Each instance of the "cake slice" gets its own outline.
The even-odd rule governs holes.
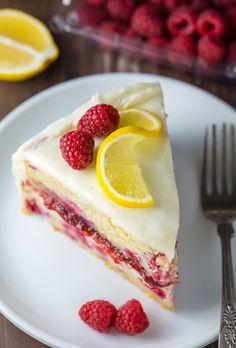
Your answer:
[[[93,96],[87,103],[78,108],[71,114],[55,122],[22,145],[13,156],[13,171],[22,195],[25,212],[39,214],[48,219],[55,229],[62,232],[99,257],[111,268],[133,283],[167,309],[175,310],[174,285],[179,282],[176,251],[179,222],[179,207],[178,196],[173,169],[172,155],[166,127],[166,118],[164,110],[162,91],[159,83],[143,83],[130,87],[124,88]],[[143,175],[145,181],[154,201],[153,206],[142,208],[130,208],[117,204],[105,194],[98,182],[95,165],[96,155],[93,163],[84,170],[75,170],[69,166],[62,156],[59,145],[61,136],[69,131],[76,129],[78,122],[88,109],[95,105],[104,103],[109,104],[119,110],[134,108],[140,108],[157,115],[162,123],[162,130],[158,136],[149,140],[147,150],[143,153],[138,151],[137,155]],[[102,139],[95,138],[95,154],[101,143]]]

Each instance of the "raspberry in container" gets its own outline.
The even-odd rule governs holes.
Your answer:
[[[51,26],[54,31],[62,33],[72,34],[92,40],[105,49],[112,49],[130,57],[147,60],[158,65],[165,65],[179,70],[191,72],[202,77],[230,80],[236,82],[236,0],[152,0],[86,0],[82,1],[76,0],[63,0],[58,10],[51,19]]]

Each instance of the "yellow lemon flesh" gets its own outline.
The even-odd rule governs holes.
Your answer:
[[[121,110],[119,111],[120,119],[119,128],[129,126],[135,126],[143,128],[149,131],[149,137],[155,137],[159,135],[161,128],[162,123],[159,117],[158,116],[153,114],[146,110],[139,108],[131,108],[129,109]]]
[[[38,73],[43,70],[53,61],[58,57],[59,51],[48,29],[42,22],[30,15],[18,10],[12,9],[0,9],[0,80],[17,81],[26,79]]]
[[[137,161],[135,154],[135,145],[141,141],[147,139],[149,133],[141,128],[132,126],[121,128],[110,134],[101,144],[98,151],[96,169],[97,177],[100,185],[105,194],[114,202],[122,206],[133,208],[140,208],[149,207],[154,204],[153,198],[149,191],[142,175],[141,169]]]

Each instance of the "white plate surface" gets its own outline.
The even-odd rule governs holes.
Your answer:
[[[4,315],[25,332],[53,347],[70,348],[74,347],[89,348],[119,348],[123,347],[148,348],[182,348],[201,347],[216,338],[219,326],[221,274],[220,244],[213,224],[207,221],[202,214],[199,201],[199,178],[201,163],[203,132],[206,125],[215,122],[220,123],[224,121],[236,123],[235,111],[229,106],[212,95],[185,83],[162,77],[158,78],[163,87],[168,118],[168,123],[175,161],[177,185],[179,190],[181,207],[180,248],[180,272],[182,280],[176,291],[177,313],[170,313],[162,309],[152,300],[112,271],[106,268],[103,263],[92,256],[66,237],[53,231],[46,221],[38,217],[28,217],[20,213],[21,202],[15,188],[14,180],[11,174],[11,155],[21,143],[53,121],[71,111],[77,106],[85,102],[95,93],[140,82],[157,80],[157,76],[142,74],[106,74],[76,79],[49,89],[33,97],[13,111],[0,125],[0,205],[1,209],[0,228],[0,309]],[[136,298],[141,301],[150,319],[151,326],[142,336],[130,337],[113,332],[109,335],[98,334],[87,327],[77,318],[77,310],[83,302],[97,298],[108,299],[118,306],[130,298]],[[233,242],[233,250],[236,251],[236,238]]]

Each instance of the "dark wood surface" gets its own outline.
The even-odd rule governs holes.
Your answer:
[[[60,58],[43,73],[27,81],[16,83],[0,82],[0,119],[26,99],[48,87],[72,78],[84,75],[113,71],[139,71],[153,73],[158,73],[162,75],[169,76],[186,81],[199,86],[221,98],[236,108],[236,84],[232,84],[225,82],[218,82],[210,80],[202,80],[191,75],[164,68],[159,68],[147,62],[131,60],[115,53],[104,52],[92,44],[80,39],[76,39],[72,37],[56,35],[55,37],[60,49]],[[0,314],[0,348],[43,348],[47,347],[28,336],[18,329]],[[0,8],[7,7],[12,7],[24,10],[46,21],[54,11],[59,7],[60,0],[42,0],[38,1],[26,0],[0,0]],[[217,348],[217,342],[207,346],[207,348]]]

